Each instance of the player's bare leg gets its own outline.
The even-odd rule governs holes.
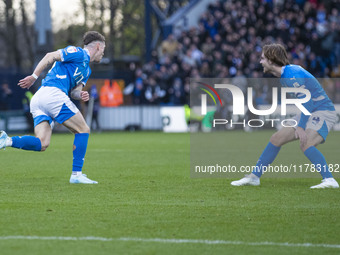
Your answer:
[[[44,121],[40,123],[34,128],[35,136],[40,139],[41,143],[41,151],[45,151],[48,147],[50,143],[52,133],[52,129],[48,121]]]
[[[86,123],[86,122],[81,113],[79,112],[76,113],[76,114],[64,122],[63,125],[68,128],[71,132],[75,134],[80,133],[90,133],[90,129]]]
[[[272,135],[270,139],[270,142],[274,145],[278,147],[280,147],[287,143],[291,142],[298,139],[295,136],[295,129],[291,127],[284,127]]]

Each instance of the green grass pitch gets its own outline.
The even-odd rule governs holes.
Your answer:
[[[73,136],[69,134],[53,134],[50,147],[46,152],[40,153],[22,151],[10,148],[0,152],[0,255],[33,254],[178,254],[339,254],[340,213],[339,190],[309,190],[310,186],[319,183],[320,179],[283,178],[262,178],[260,187],[231,187],[229,179],[190,179],[190,134],[166,134],[154,132],[116,133],[91,134],[84,169],[90,178],[98,181],[99,185],[72,185],[68,184],[72,161],[72,148]],[[236,131],[224,136],[227,142],[241,147],[234,149],[242,152],[247,137],[251,136],[252,150],[247,146],[245,155],[239,153],[240,156],[255,163],[273,131],[254,132],[246,135]],[[326,144],[319,147],[328,160],[339,163],[339,132],[332,132]],[[302,156],[297,144],[290,144],[281,151],[277,160],[281,163],[292,162],[291,153]],[[107,240],[57,240],[58,237],[101,237]],[[215,243],[196,242],[191,240],[222,240]],[[5,239],[10,236],[23,236],[25,239]],[[45,241],[42,237],[57,237]],[[317,244],[329,244],[335,247],[323,246]],[[27,240],[34,235],[37,239]],[[313,245],[297,246],[308,243]]]

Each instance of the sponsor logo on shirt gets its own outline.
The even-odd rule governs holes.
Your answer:
[[[58,75],[57,73],[56,77],[60,79],[66,79],[67,77],[67,75]]]

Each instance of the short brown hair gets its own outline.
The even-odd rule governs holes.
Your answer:
[[[94,41],[106,42],[105,41],[105,37],[103,35],[96,31],[89,31],[85,33],[83,37],[83,41],[84,45],[87,45]]]
[[[263,53],[266,58],[274,63],[279,66],[283,66],[288,65],[290,64],[288,59],[288,55],[283,45],[279,44],[268,44],[270,45],[265,45],[263,48]]]

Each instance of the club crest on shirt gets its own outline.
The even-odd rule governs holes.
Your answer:
[[[320,117],[313,117],[312,119],[312,123],[313,125],[317,125],[320,121]]]

